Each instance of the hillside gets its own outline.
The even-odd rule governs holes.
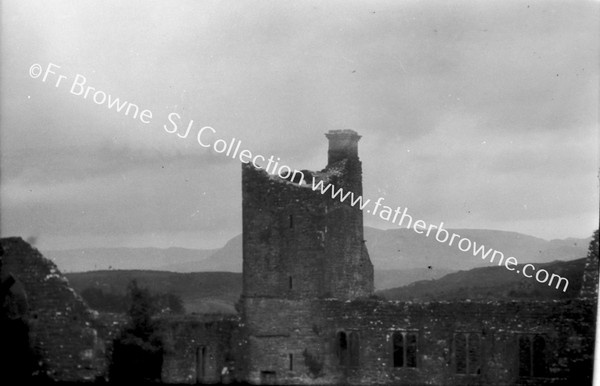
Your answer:
[[[425,268],[416,268],[403,270],[401,269],[379,270],[375,270],[374,275],[374,280],[375,290],[380,290],[408,285],[416,281],[437,279],[455,271],[444,269],[432,268],[431,269]]]
[[[56,251],[44,251],[45,256],[51,258],[63,272],[76,272],[105,269],[147,269],[180,272],[202,272],[219,271],[242,272],[242,236],[238,235],[230,240],[224,247],[216,250],[198,250],[178,248],[161,249],[153,248],[103,248]],[[381,230],[373,228],[365,227],[365,237],[367,246],[376,271],[403,270],[422,270],[417,272],[431,274],[431,270],[436,270],[440,273],[489,266],[489,263],[457,248],[447,246],[436,241],[433,234],[429,238],[406,229]],[[570,260],[586,256],[590,239],[572,239],[548,241],[519,233],[489,230],[457,229],[452,231],[470,239],[478,244],[482,244],[518,258],[520,262],[546,263],[557,260]],[[418,274],[414,280],[425,278],[436,278],[440,276],[434,273],[432,277]],[[390,284],[397,286],[406,283],[404,279]]]
[[[453,246],[449,246],[438,242],[433,234],[428,238],[406,229],[394,229],[384,231],[365,227],[365,237],[372,261],[376,269],[400,269],[425,268],[430,267],[455,271],[490,266],[489,262],[474,257],[472,253],[464,252]],[[492,230],[462,229],[453,229],[449,231],[468,238],[479,245],[490,247],[502,252],[507,256],[515,256],[521,262],[547,263],[557,260],[568,260],[580,258],[586,256],[590,239],[572,239],[547,241],[542,239],[518,233]]]
[[[428,280],[415,282],[407,286],[379,291],[378,294],[390,300],[409,301],[427,301],[477,299],[556,299],[573,298],[577,295],[581,286],[582,277],[585,264],[585,258],[564,262],[560,261],[537,265],[536,269],[544,268],[551,273],[555,273],[568,279],[569,283],[567,291],[563,292],[547,285],[539,283],[533,278],[527,278],[522,275],[507,270],[503,267],[486,267],[452,273],[436,280]],[[523,263],[516,268],[522,272]]]
[[[378,288],[384,288],[392,283],[406,281],[421,277],[428,278],[400,287],[376,292],[388,300],[415,301],[498,299],[512,300],[517,299],[557,299],[572,298],[576,296],[581,286],[581,279],[585,263],[585,258],[564,262],[560,261],[537,265],[537,269],[543,268],[550,272],[566,277],[569,281],[569,287],[565,293],[531,279],[507,270],[503,267],[487,267],[455,272],[436,278],[444,273],[439,270],[405,270],[382,272],[376,272],[375,279]],[[238,300],[242,290],[242,277],[240,273],[219,272],[178,273],[159,271],[124,270],[110,270],[79,273],[67,273],[66,276],[75,290],[79,292],[88,287],[98,288],[107,293],[125,294],[128,283],[133,279],[137,280],[140,286],[148,287],[152,292],[172,293],[181,297],[188,313],[235,313],[235,304]],[[519,271],[523,265],[519,265]]]
[[[134,279],[143,287],[147,287],[153,292],[172,293],[181,297],[187,312],[208,313],[235,313],[234,305],[238,300],[242,290],[242,278],[240,273],[222,272],[178,273],[158,271],[124,270],[112,270],[108,271],[95,271],[80,273],[69,273],[65,274],[73,288],[79,293],[87,287],[96,287],[108,293],[124,294],[129,282]]]
[[[219,271],[242,272],[242,234],[239,234],[227,242],[225,246],[220,249],[216,250],[207,258],[203,260],[199,260],[176,264],[169,264],[162,267],[163,270],[182,272]]]

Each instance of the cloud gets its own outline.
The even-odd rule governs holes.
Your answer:
[[[322,169],[326,162],[327,143],[322,133],[332,129],[354,129],[364,136],[360,143],[365,192],[408,207],[424,219],[469,227],[499,227],[545,237],[587,236],[598,213],[597,152],[598,92],[598,11],[595,2],[532,1],[460,2],[383,1],[199,2],[194,1],[72,2],[9,1],[3,5],[1,116],[0,145],[2,224],[3,231],[41,235],[40,244],[98,243],[106,236],[113,243],[145,243],[170,239],[198,245],[197,239],[223,239],[241,231],[239,162],[199,147],[193,139],[182,140],[162,129],[170,112],[180,113],[182,125],[194,119],[196,127],[213,126],[221,139],[237,138],[255,154],[273,155],[294,168]],[[86,77],[88,85],[152,111],[152,123],[146,124],[69,93],[69,86],[78,73]],[[29,77],[27,71],[33,63],[61,65],[60,73],[68,77],[62,87]]]

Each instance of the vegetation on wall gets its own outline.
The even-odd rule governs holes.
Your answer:
[[[313,354],[306,349],[302,352],[305,360],[305,364],[309,371],[310,375],[314,378],[318,377],[322,374],[323,366],[323,359]]]

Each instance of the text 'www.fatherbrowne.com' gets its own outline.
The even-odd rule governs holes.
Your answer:
[[[406,208],[397,207],[394,211],[391,207],[382,204],[384,198],[379,198],[373,205],[370,199],[365,199],[361,196],[355,196],[353,192],[337,188],[331,184],[325,185],[323,180],[317,182],[313,176],[312,190],[343,202],[347,202],[353,207],[357,207],[364,211],[367,206],[366,212],[389,222],[412,229],[419,234],[423,234],[427,237],[434,233],[436,241],[456,247],[464,252],[471,252],[474,257],[480,256],[484,260],[496,261],[499,266],[504,265],[506,269],[529,278],[533,277],[540,283],[545,283],[559,290],[562,284],[563,292],[567,290],[569,281],[565,278],[528,264],[519,267],[517,258],[511,256],[507,257],[501,252],[478,244],[465,237],[450,232],[443,228],[443,221],[438,225],[428,224],[422,220],[413,221]],[[73,77],[60,72],[62,67],[51,62],[45,67],[35,62],[29,69],[29,76],[34,79],[41,78],[41,82],[51,84],[56,88],[69,87],[70,94],[87,100],[145,124],[151,123],[154,117],[151,110],[142,108],[135,104],[121,99],[90,85],[86,77],[78,73]],[[219,137],[216,130],[208,125],[198,129],[195,137],[200,147],[213,149],[215,153],[222,154],[245,163],[251,163],[258,169],[264,168],[267,172],[292,181],[305,181],[303,173],[279,162],[281,159],[272,155],[268,158],[244,148],[240,140],[235,138],[227,139]],[[169,123],[162,126],[167,134],[173,134],[182,139],[187,139],[194,130],[194,121],[190,119],[186,128],[180,131],[179,122],[182,116],[172,111],[167,117]]]

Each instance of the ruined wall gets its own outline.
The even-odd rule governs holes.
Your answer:
[[[370,295],[373,291],[373,270],[363,238],[363,214],[358,206],[352,207],[348,200],[342,203],[337,199],[312,189],[312,179],[333,184],[335,188],[358,195],[362,194],[362,173],[357,151],[358,136],[354,131],[331,131],[327,135],[330,140],[329,162],[327,168],[319,172],[304,171],[305,183],[293,182],[271,175],[248,164],[242,164],[243,234],[244,268],[244,296],[257,296],[295,298],[333,297],[347,299]]]
[[[355,331],[360,335],[360,355],[358,367],[340,369],[340,365],[329,368],[332,373],[338,372],[343,383],[360,384],[453,384],[457,385],[474,384],[556,384],[589,384],[591,380],[595,322],[593,304],[584,301],[544,302],[450,302],[415,304],[368,300],[351,302],[321,301],[318,313],[326,315],[324,323],[318,329],[325,332],[332,346],[336,346],[335,333],[340,330]],[[540,335],[545,339],[544,358],[545,372],[543,376],[520,376],[519,371],[519,337],[523,335],[533,336]],[[477,334],[480,344],[480,349],[477,354],[479,365],[478,374],[457,374],[455,344],[455,333]],[[393,367],[393,332],[411,332],[417,335],[417,367]],[[327,367],[336,360],[335,349],[331,349]]]
[[[309,187],[301,187],[296,184],[269,175],[248,165],[244,165],[242,176],[243,180],[243,248],[244,252],[243,283],[245,296],[288,297],[316,297],[323,294],[323,275],[326,258],[324,251],[325,205]]]
[[[342,299],[351,299],[359,297],[369,296],[373,291],[373,269],[364,240],[363,212],[358,205],[353,206],[348,204],[348,200],[342,203],[338,198],[332,199],[329,191],[329,195],[319,193],[321,199],[328,203],[326,250],[329,263],[326,268],[326,273],[328,287],[327,294],[331,297]],[[331,130],[326,135],[328,142],[328,163],[326,169],[316,175],[321,179],[339,189],[353,194],[350,198],[357,198],[362,196],[362,164],[358,155],[358,143],[361,137],[355,132],[351,130]]]
[[[352,299],[371,295],[373,291],[373,267],[363,240],[363,222],[361,209],[312,189],[313,178],[359,196],[362,192],[362,173],[357,144],[360,137],[354,131],[334,131],[327,134],[329,141],[328,167],[318,172],[303,171],[305,181],[296,180],[292,181],[273,176],[248,164],[242,165],[244,282],[242,302],[244,326],[243,348],[245,352],[243,360],[245,379],[264,384],[281,382],[275,375],[287,367],[286,380],[294,383],[311,382],[305,370],[310,367],[315,372],[313,356],[318,356],[324,350],[322,340],[311,331],[315,316],[312,300],[322,298]]]
[[[163,337],[164,351],[162,370],[162,382],[167,383],[179,384],[212,383],[226,383],[235,379],[235,370],[236,344],[239,340],[237,330],[239,322],[237,318],[224,318],[212,319],[197,315],[188,315],[186,316],[162,318],[159,322],[159,328]],[[225,366],[227,370],[223,373]]]
[[[360,209],[311,189],[311,178],[362,195],[362,173],[357,144],[360,137],[353,131],[329,131],[328,166],[320,172],[306,172],[307,184],[287,181],[245,164],[242,171],[244,254],[244,289],[241,302],[243,318],[240,361],[242,380],[257,384],[384,384],[405,385],[428,384],[444,385],[507,384],[587,384],[591,382],[595,321],[595,302],[593,296],[597,296],[598,260],[590,260],[586,272],[587,289],[578,300],[540,302],[477,302],[398,303],[373,299],[373,268],[363,241],[363,221]]]
[[[104,350],[104,341],[98,337],[96,315],[74,291],[69,285],[67,280],[58,270],[55,264],[42,256],[39,252],[19,237],[0,239],[4,253],[2,257],[2,271],[0,275],[4,281],[11,275],[20,283],[26,295],[28,311],[23,315],[29,328],[29,341],[39,361],[38,375],[57,381],[74,381],[93,380],[106,374],[107,366]]]
[[[323,315],[315,311],[315,302],[311,300],[291,299],[280,299],[248,298],[244,304],[245,328],[250,332],[247,336],[246,354],[250,359],[248,366],[245,370],[245,381],[257,384],[306,384],[315,383],[320,384],[327,383],[327,377],[315,378],[316,374],[322,374],[322,367],[320,363],[329,351],[317,326],[325,323]]]
[[[589,246],[583,278],[580,294],[581,298],[587,298],[593,301],[597,301],[598,297],[599,274],[600,256],[599,258],[598,230],[596,230],[592,241]]]
[[[594,322],[593,305],[588,301],[516,302],[452,302],[416,304],[381,301],[369,299],[347,302],[331,299],[318,300],[252,299],[246,303],[252,331],[250,353],[255,359],[246,379],[252,383],[293,384],[383,384],[406,385],[424,384],[451,385],[486,384],[591,384],[594,343]],[[520,336],[542,336],[545,342],[543,363],[545,373],[525,376],[519,373]],[[479,344],[476,354],[477,370],[471,369],[470,374],[458,374],[455,334],[476,334]],[[416,367],[394,367],[393,334],[402,332],[416,335]],[[338,336],[340,332],[353,333],[358,337],[357,361],[355,365],[341,364]]]

